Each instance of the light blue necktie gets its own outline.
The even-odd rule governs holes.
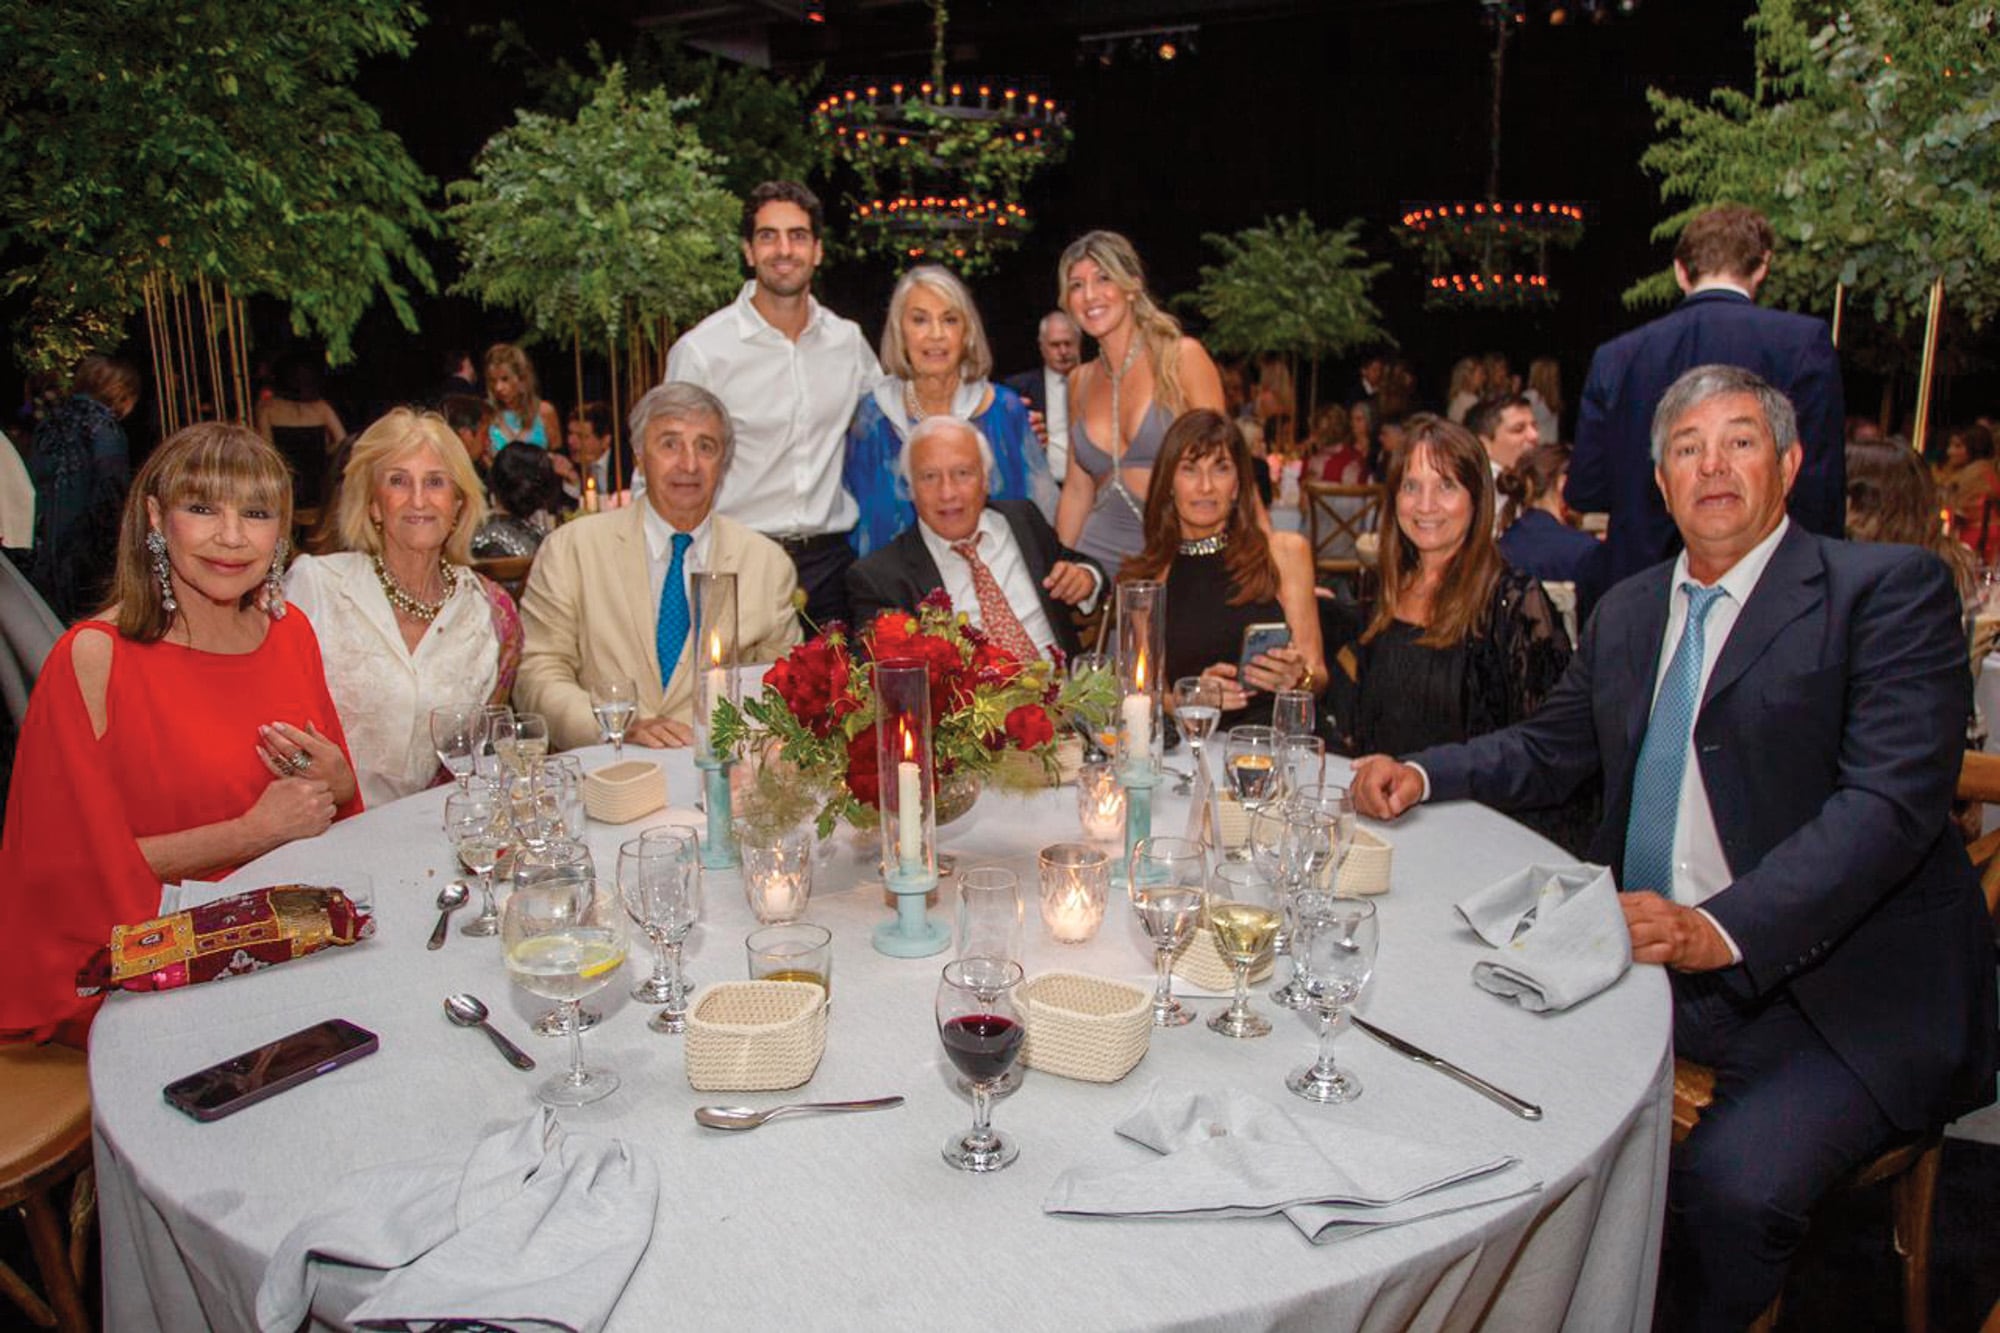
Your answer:
[[[1678,586],[1689,598],[1686,622],[1653,706],[1635,772],[1627,829],[1622,887],[1626,890],[1648,890],[1671,896],[1672,863],[1680,797],[1694,719],[1700,698],[1705,647],[1704,618],[1725,592],[1720,586],[1705,588],[1686,581]]]
[[[675,532],[671,539],[671,558],[662,589],[656,628],[656,649],[659,661],[663,690],[670,683],[688,637],[691,622],[684,570],[684,557],[693,540],[692,535]]]

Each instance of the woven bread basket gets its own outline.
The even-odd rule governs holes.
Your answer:
[[[581,789],[588,817],[600,822],[615,824],[628,823],[667,805],[668,793],[664,771],[658,764],[643,760],[629,759],[590,771],[585,776]]]
[[[1341,868],[1336,895],[1342,897],[1372,896],[1389,890],[1393,844],[1372,830],[1357,827],[1354,844]],[[1226,849],[1244,846],[1248,836],[1249,815],[1232,797],[1224,796],[1220,803],[1222,844]]]
[[[1021,1061],[1036,1070],[1075,1080],[1105,1083],[1119,1081],[1146,1055],[1152,1029],[1151,990],[1130,983],[1075,973],[1049,972],[1030,979],[1018,991],[1027,1029]]]
[[[1172,973],[1197,989],[1213,993],[1234,992],[1234,968],[1222,953],[1212,933],[1204,927],[1197,927],[1176,953]],[[1248,980],[1253,986],[1269,977],[1274,969],[1274,957],[1268,951],[1249,969]]]
[[[689,1015],[685,1046],[686,1072],[691,1086],[698,1091],[761,1091],[794,1088],[807,1082],[816,1070],[825,1048],[827,1014],[824,991],[815,984],[793,981],[748,981],[715,984],[701,994]]]

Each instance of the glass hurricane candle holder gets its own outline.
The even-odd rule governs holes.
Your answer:
[[[1079,770],[1076,784],[1079,820],[1084,837],[1095,841],[1117,843],[1123,836],[1126,813],[1126,798],[1115,763],[1109,760],[1098,760],[1084,763]]]
[[[1045,848],[1039,853],[1041,910],[1043,922],[1054,940],[1060,943],[1085,943],[1096,936],[1105,915],[1110,879],[1110,853],[1088,844],[1066,843]]]
[[[1135,579],[1118,586],[1118,648],[1117,667],[1120,695],[1117,756],[1121,769],[1129,775],[1138,771],[1157,772],[1163,755],[1162,712],[1166,592],[1163,582]]]
[[[738,703],[737,587],[735,574],[702,572],[691,575],[695,638],[690,667],[695,670],[693,719],[695,763],[703,775],[707,834],[701,846],[701,864],[708,868],[733,868],[739,863],[734,838],[732,800],[728,771],[734,755],[717,751],[713,743],[713,716],[718,705]]]
[[[876,728],[880,817],[881,858],[886,887],[897,899],[897,918],[875,929],[874,944],[879,951],[897,957],[925,957],[949,947],[951,933],[926,917],[926,896],[936,888],[935,757],[932,744],[928,669],[923,663],[891,660],[874,663],[877,704]]]

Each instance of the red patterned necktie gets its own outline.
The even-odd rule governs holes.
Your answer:
[[[970,568],[981,615],[981,625],[986,635],[1023,663],[1032,662],[1040,656],[1040,651],[1023,627],[990,569],[977,553],[977,545],[984,534],[976,532],[970,539],[951,543],[951,549],[968,563]]]

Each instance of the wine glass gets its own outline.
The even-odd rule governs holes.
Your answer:
[[[1208,801],[1211,788],[1205,761],[1205,745],[1218,726],[1221,715],[1222,695],[1220,681],[1199,675],[1179,678],[1174,683],[1172,693],[1177,724],[1188,742],[1194,766],[1193,786],[1197,800]]]
[[[652,1030],[668,1034],[686,1032],[688,989],[680,969],[683,944],[699,915],[698,889],[699,845],[693,834],[672,827],[652,830],[621,845],[618,872],[619,888],[626,910],[655,946],[656,964],[653,974],[633,992],[634,999],[661,1007],[647,1026]]]
[[[556,794],[556,800],[561,812],[563,835],[573,840],[583,840],[587,830],[587,811],[583,794],[584,777],[581,758],[572,754],[549,756],[542,761],[541,772]]]
[[[1304,1010],[1310,1003],[1298,960],[1296,935],[1301,911],[1317,898],[1330,898],[1352,824],[1352,804],[1347,805],[1347,824],[1342,825],[1339,798],[1316,799],[1313,794],[1327,789],[1319,785],[1294,796],[1270,811],[1284,826],[1285,855],[1281,881],[1285,918],[1276,948],[1294,961],[1291,977],[1270,994],[1273,1001],[1290,1010]],[[1344,798],[1344,789],[1334,788]]]
[[[1195,1015],[1171,996],[1173,953],[1184,943],[1200,915],[1206,896],[1206,849],[1203,843],[1181,838],[1155,837],[1138,840],[1130,853],[1128,868],[1128,896],[1154,946],[1157,981],[1153,1007],[1153,1026],[1174,1027],[1189,1023]]]
[[[985,956],[1018,963],[1023,961],[1024,907],[1017,873],[1000,867],[974,867],[960,875],[956,923],[957,957]],[[1009,1070],[996,1081],[993,1091],[997,1097],[1013,1093],[1020,1085],[1019,1071]],[[961,1091],[970,1089],[970,1079],[961,1079]]]
[[[469,781],[473,771],[476,747],[475,732],[480,705],[467,703],[456,703],[430,709],[429,724],[432,743],[441,765],[454,779],[460,792],[469,791]]]
[[[1206,923],[1223,955],[1233,964],[1235,975],[1234,998],[1230,1008],[1213,1016],[1208,1023],[1209,1029],[1231,1038],[1257,1038],[1272,1031],[1269,1021],[1249,1008],[1248,971],[1271,946],[1282,919],[1282,890],[1254,866],[1224,862],[1215,868],[1206,909]]]
[[[596,882],[597,874],[593,858],[586,844],[560,836],[544,836],[535,844],[520,843],[513,848],[510,888],[554,882]],[[558,1006],[543,1013],[531,1025],[535,1034],[546,1037],[568,1036],[572,1019],[568,1008]],[[587,1032],[601,1021],[603,1013],[587,1005],[578,1006],[575,1017]]]
[[[515,712],[515,745],[516,761],[522,771],[532,770],[548,753],[550,742],[548,724],[544,715],[530,712]]]
[[[1013,1140],[990,1127],[991,1105],[998,1083],[1012,1067],[1023,1043],[1025,1028],[1015,995],[1024,975],[1018,962],[979,956],[958,959],[944,967],[935,1000],[935,1015],[942,1043],[952,1063],[970,1083],[974,1104],[974,1123],[968,1132],[948,1138],[942,1149],[945,1161],[959,1170],[974,1172],[996,1171],[1010,1165],[1019,1155]]]
[[[1305,851],[1299,886],[1303,891],[1333,896],[1337,894],[1339,873],[1352,849],[1357,827],[1357,815],[1350,791],[1345,785],[1323,782],[1300,787],[1287,801],[1287,809],[1295,814],[1309,814],[1331,822],[1328,836],[1314,837]]]
[[[637,711],[637,687],[631,679],[600,680],[589,688],[593,715],[598,723],[604,742],[614,746],[614,761],[621,759],[624,736]]]
[[[582,1053],[582,1024],[576,1019],[582,998],[604,987],[627,957],[626,932],[616,904],[597,890],[596,881],[564,879],[517,886],[507,900],[501,916],[501,933],[508,971],[516,983],[535,995],[560,1002],[570,1013],[571,1067],[538,1087],[539,1099],[552,1106],[581,1106],[606,1096],[620,1086],[617,1074],[606,1068],[585,1068]]]
[[[1277,733],[1270,727],[1246,725],[1231,728],[1224,736],[1225,785],[1247,812],[1253,812],[1279,796],[1280,778]],[[1248,859],[1247,848],[1230,853],[1230,860]]]
[[[1364,899],[1335,899],[1311,895],[1310,905],[1303,905],[1294,955],[1304,987],[1319,1018],[1318,1055],[1312,1065],[1292,1071],[1285,1085],[1298,1096],[1320,1103],[1344,1103],[1361,1096],[1362,1086],[1355,1074],[1336,1068],[1332,1052],[1334,1026],[1341,1009],[1358,999],[1373,973],[1379,935],[1374,902]]]
[[[1317,735],[1282,735],[1279,748],[1281,796],[1287,797],[1306,787],[1319,785],[1324,781],[1325,763],[1325,744]]]
[[[1306,736],[1314,734],[1315,702],[1311,691],[1304,689],[1283,689],[1274,692],[1271,725],[1281,736]]]
[[[488,705],[483,707],[475,736],[474,772],[489,784],[496,784],[507,769],[506,752],[510,750],[514,733],[512,708],[504,705]]]
[[[491,936],[499,932],[500,917],[492,892],[492,873],[506,847],[506,840],[500,827],[500,805],[494,794],[484,789],[447,795],[443,824],[462,865],[477,875],[482,899],[482,910],[478,916],[461,927],[461,934],[477,937]]]

